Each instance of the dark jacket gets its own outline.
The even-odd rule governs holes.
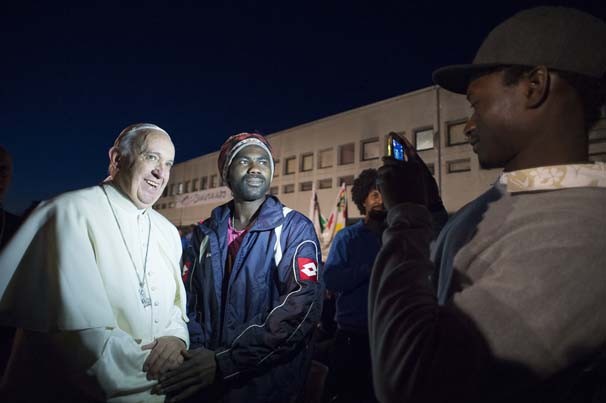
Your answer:
[[[326,289],[337,292],[336,307],[336,321],[341,329],[363,334],[368,334],[368,286],[373,264],[381,246],[380,235],[372,231],[365,225],[364,220],[359,220],[356,224],[346,227],[337,233],[331,245],[331,249],[326,262],[324,274]]]
[[[277,198],[269,195],[261,207],[255,223],[245,235],[233,265],[229,279],[224,283],[225,264],[227,260],[227,237],[228,219],[232,215],[233,203],[228,203],[213,210],[211,217],[195,229],[191,244],[186,249],[184,259],[190,270],[186,283],[191,348],[203,347],[216,351],[218,388],[225,402],[287,402],[299,392],[305,380],[310,358],[308,342],[320,317],[323,293],[319,273],[320,250],[312,223],[302,214],[284,208]],[[281,229],[280,244],[276,247],[277,234]]]

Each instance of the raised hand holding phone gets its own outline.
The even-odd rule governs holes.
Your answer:
[[[396,204],[409,202],[426,205],[431,211],[437,206],[443,208],[437,185],[430,171],[413,146],[406,138],[391,131],[387,137],[386,155],[383,159],[384,165],[379,167],[377,185],[383,196],[385,207],[388,209]]]
[[[407,148],[402,138],[394,132],[390,132],[388,135],[386,145],[386,156],[391,157],[399,161],[407,161],[406,150]]]

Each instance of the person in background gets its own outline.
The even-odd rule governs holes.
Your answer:
[[[336,317],[337,327],[334,344],[333,358],[329,376],[329,385],[335,398],[331,401],[340,402],[375,402],[373,387],[368,334],[368,288],[372,266],[381,245],[381,237],[385,224],[385,213],[382,197],[376,186],[377,169],[365,169],[354,181],[351,191],[352,199],[364,217],[354,225],[346,227],[337,233],[333,241],[326,261],[324,277],[327,290],[336,293]]]
[[[0,145],[0,228],[0,250],[2,250],[16,231],[21,223],[21,218],[17,215],[11,213],[4,208],[4,201],[12,178],[13,170],[13,165],[12,158],[7,149]]]
[[[17,230],[21,222],[21,217],[10,212],[4,208],[4,201],[12,178],[13,168],[12,158],[7,149],[0,145],[0,252]],[[14,327],[0,326],[0,378],[1,380],[5,368],[9,358],[15,331]]]

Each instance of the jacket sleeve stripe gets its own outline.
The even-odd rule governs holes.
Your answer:
[[[315,302],[313,302],[310,306],[304,318],[303,319],[291,334],[287,339],[286,341],[288,342],[295,335],[297,331],[302,325],[309,315],[312,309],[315,304]],[[268,354],[263,358],[259,361],[259,365],[274,354],[275,350]]]
[[[293,273],[295,280],[298,285],[298,289],[288,294],[282,303],[271,310],[262,324],[255,324],[251,325],[245,329],[236,337],[232,343],[232,348],[240,338],[249,330],[253,328],[260,328],[264,327],[271,316],[274,312],[285,305],[290,297],[302,290],[302,286],[298,278],[297,271],[296,258],[300,248],[307,243],[313,244],[315,251],[317,261],[319,262],[318,255],[318,248],[315,242],[311,240],[305,240],[298,245],[293,256],[292,265]],[[302,325],[308,316],[314,304],[312,303],[306,314],[288,338],[287,341],[291,339],[296,332]],[[260,360],[259,365],[273,354],[275,350],[272,351]],[[224,379],[228,379],[239,374],[241,372],[239,371],[223,377]],[[231,348],[218,353],[217,356],[227,353],[231,350]]]

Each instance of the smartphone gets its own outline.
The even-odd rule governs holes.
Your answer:
[[[398,135],[394,133],[390,133],[387,138],[387,148],[386,155],[400,161],[406,161],[406,153],[405,155],[406,147],[404,142],[400,139]]]

